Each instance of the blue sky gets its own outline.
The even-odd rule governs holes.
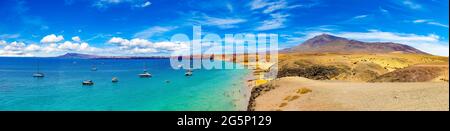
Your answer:
[[[192,34],[193,25],[202,26],[202,34],[215,33],[223,37],[226,34],[249,33],[273,33],[279,35],[279,47],[284,48],[297,45],[309,38],[319,34],[326,33],[358,40],[375,42],[382,41],[396,42],[409,45],[432,54],[448,56],[449,46],[449,13],[448,0],[379,0],[375,1],[353,0],[207,0],[96,0],[0,0],[0,56],[46,56],[59,55],[68,52],[74,52],[109,55],[165,55],[186,45],[168,42],[172,35],[179,33]]]

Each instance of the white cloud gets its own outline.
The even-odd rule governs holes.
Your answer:
[[[263,12],[263,13],[269,14],[267,13],[271,13],[278,10],[287,8],[287,6],[288,6],[286,1],[282,0],[280,1],[278,1],[270,3],[267,7]]]
[[[49,46],[42,47],[42,51],[46,53],[50,53],[48,54],[56,52],[60,52],[60,50],[58,48],[58,44],[53,43],[51,44],[47,45]]]
[[[43,38],[42,38],[40,42],[43,43],[54,43],[64,40],[63,36],[61,35],[56,36],[55,34],[50,34],[52,35],[48,35]]]
[[[108,42],[108,43],[113,44],[117,44],[128,43],[129,41],[125,39],[118,37],[115,37],[111,38]]]
[[[4,46],[2,49],[0,46],[0,56],[21,56],[26,55],[26,53],[22,51],[24,50],[22,49],[24,49],[26,45],[22,42],[18,42],[14,41],[15,42],[8,43],[4,41],[2,42],[0,42],[4,44]]]
[[[438,26],[442,27],[449,28],[449,26],[441,23],[435,22],[429,22],[426,24]]]
[[[251,10],[257,10],[262,9],[262,13],[267,14],[269,14],[280,10],[297,8],[298,7],[302,7],[309,8],[318,4],[317,2],[312,3],[308,4],[304,4],[290,5],[289,4],[287,1],[283,0],[274,1],[266,0],[252,0],[249,4]]]
[[[98,9],[103,9],[107,8],[111,5],[124,4],[130,4],[132,8],[133,7],[136,7],[143,8],[151,5],[152,3],[148,1],[140,0],[96,0],[93,5],[95,7],[100,8]]]
[[[0,46],[4,46],[8,43],[6,41],[2,40],[0,40]]]
[[[262,31],[276,29],[283,28],[284,26],[284,22],[287,20],[286,17],[290,16],[286,14],[274,13],[276,14],[271,14],[271,18],[273,19],[265,20],[263,21],[260,26],[255,29],[258,31]]]
[[[118,37],[114,37],[112,38],[107,42],[111,44],[116,44],[121,43],[129,41],[128,40]]]
[[[64,42],[64,43],[59,45],[58,48],[64,50],[77,50],[79,48],[79,44],[70,42],[68,41]]]
[[[412,22],[417,24],[424,23],[429,25],[438,26],[446,28],[450,28],[449,27],[448,25],[433,21],[434,20],[419,19],[413,21]]]
[[[369,15],[360,15],[353,17],[353,19],[360,19],[365,18]]]
[[[126,48],[137,47],[142,48],[151,47],[151,43],[152,44],[150,41],[143,39],[137,38],[129,40],[118,37],[115,37],[111,38],[108,42],[108,43],[118,45],[121,47]]]
[[[76,42],[80,42],[81,40],[79,36],[75,36],[71,38],[73,39],[72,40]]]
[[[125,39],[118,37],[113,37],[107,42],[110,44],[117,45],[121,50],[131,54],[135,54],[135,53],[139,54],[150,53],[164,52],[168,52],[186,49],[190,46],[189,45],[185,43],[175,43],[166,41],[164,42],[153,42],[143,39],[136,38],[131,40]]]
[[[229,11],[232,12],[234,11],[233,5],[232,5],[229,3],[227,3],[226,6]]]
[[[110,3],[119,3],[125,1],[123,0],[100,0],[101,2]]]
[[[71,52],[90,53],[97,53],[103,51],[103,49],[93,47],[89,46],[89,44],[84,42],[82,43],[78,43],[74,42],[66,41],[63,43],[35,44],[33,43],[31,44],[27,44],[23,42],[18,42],[16,41],[9,43],[5,41],[0,41],[1,46],[0,47],[0,56],[52,56],[59,55],[63,53]]]
[[[146,2],[140,5],[140,7],[146,7],[152,4],[151,2],[147,1]]]
[[[242,23],[247,21],[245,19],[235,18],[218,18],[205,16],[205,22],[204,20],[203,24],[217,26],[220,28],[233,28],[237,27],[236,24]]]
[[[165,50],[172,51],[180,50],[189,48],[189,45],[184,43],[175,43],[166,41],[164,42],[157,42],[153,44],[153,47],[156,49],[161,49]]]
[[[160,34],[167,32],[168,32],[177,28],[178,27],[172,26],[163,27],[161,26],[153,26],[155,27],[151,27],[139,32],[135,33],[134,36],[135,38],[139,38],[146,39],[152,37],[153,35]]]
[[[421,9],[422,7],[422,5],[416,3],[410,0],[405,0],[401,3],[404,5],[412,9]]]
[[[270,15],[270,18],[262,21],[259,26],[254,29],[257,31],[261,31],[277,29],[286,27],[284,26],[285,22],[287,21],[287,17],[291,15],[286,12],[286,11],[290,9],[296,8],[299,7],[309,8],[318,4],[318,2],[311,3],[307,4],[302,4],[290,5],[290,1],[282,0],[275,1],[267,0],[252,0],[249,4],[251,10],[261,11],[262,14]]]
[[[248,20],[237,17],[224,17],[220,18],[216,17],[212,17],[205,14],[200,14],[202,15],[195,15],[193,16],[195,17],[190,20],[201,25],[210,26],[215,26],[219,28],[226,29],[233,28],[237,28],[238,26],[236,25],[243,23],[247,21]],[[198,16],[200,17],[197,17]]]
[[[140,48],[134,47],[136,48],[132,48],[131,50],[127,50],[130,51],[127,53],[134,54],[141,54],[154,53],[158,52],[156,49],[152,48]]]
[[[80,50],[84,50],[82,51],[86,50],[89,50],[91,48],[88,43],[83,42],[83,43],[80,44]]]
[[[70,52],[76,52],[87,53],[91,53],[96,51],[100,51],[101,49],[89,46],[89,44],[85,42],[79,43],[67,41],[66,41],[63,43],[55,44],[55,43],[40,47],[40,51],[41,50],[47,53],[53,53]]]
[[[379,7],[380,12],[385,13],[386,14],[390,12],[388,10],[381,7]]]
[[[358,40],[366,42],[391,42],[403,44],[408,45],[413,47],[431,54],[443,56],[449,56],[449,45],[448,41],[441,40],[440,37],[434,34],[424,35],[410,34],[404,33],[390,32],[386,32],[375,30],[370,30],[367,32],[329,32],[313,31],[304,33],[304,37],[294,37],[290,39],[298,41],[296,42],[304,41],[315,36],[325,33],[333,35],[350,39]]]
[[[41,47],[39,45],[33,44],[31,44],[27,46],[24,50],[28,52],[36,52],[41,50]]]
[[[14,39],[20,37],[20,34],[2,34],[1,36],[0,34],[0,39]]]
[[[399,33],[385,32],[375,30],[371,30],[368,32],[343,32],[336,35],[343,37],[353,39],[358,39],[367,41],[380,42],[387,42],[385,41],[392,42],[404,42],[408,43],[415,42],[413,43],[428,42],[438,42],[439,40],[439,36],[433,34],[425,35],[427,36],[422,35],[410,34]]]
[[[339,26],[333,25],[322,25],[318,26],[310,27],[306,28],[307,31],[330,31],[337,30],[338,27],[339,29]],[[298,32],[293,32],[296,33]]]
[[[269,4],[270,3],[265,0],[254,0],[250,2],[251,11],[252,10],[263,8],[269,5]]]
[[[419,20],[414,20],[413,23],[423,23],[427,21],[428,20],[421,19],[417,19]]]
[[[21,51],[25,46],[26,45],[22,42],[17,42],[15,41],[5,46],[3,49],[9,51]]]
[[[86,53],[90,53],[98,51],[101,51],[101,49],[89,46],[89,44],[85,42],[79,43],[67,41],[63,42],[65,43],[54,44],[47,46],[43,48],[46,52],[77,52]]]

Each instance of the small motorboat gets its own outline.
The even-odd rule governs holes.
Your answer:
[[[33,75],[32,76],[37,78],[41,78],[45,76],[43,73],[37,72],[38,73],[33,73]]]
[[[190,70],[188,70],[185,72],[185,76],[192,76],[193,74],[194,73]]]
[[[94,84],[92,80],[86,80],[82,82],[82,85],[91,86]]]
[[[142,73],[137,75],[142,78],[147,78],[152,77],[152,75],[146,71],[145,71]]]
[[[119,81],[117,77],[113,77],[112,80],[113,83],[117,83]]]
[[[96,67],[92,67],[91,70],[92,71],[97,71],[98,69]]]

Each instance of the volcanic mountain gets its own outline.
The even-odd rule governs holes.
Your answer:
[[[429,54],[424,52],[407,45],[389,42],[365,42],[343,38],[327,34],[323,34],[314,37],[297,46],[290,48],[284,49],[279,52],[284,53],[402,53],[423,54]]]
[[[68,58],[75,59],[73,58],[80,59],[90,59],[95,58],[99,58],[102,56],[91,55],[87,54],[73,53],[66,53],[66,54],[59,56],[56,57],[61,58]]]

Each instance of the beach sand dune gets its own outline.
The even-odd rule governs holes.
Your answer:
[[[269,91],[261,92],[254,100],[250,110],[263,111],[274,111],[278,110],[289,111],[369,111],[377,110],[382,111],[396,111],[400,110],[413,111],[424,110],[429,111],[440,110],[449,111],[449,86],[448,82],[420,82],[400,83],[396,82],[390,83],[385,82],[381,83],[352,82],[340,81],[322,81],[312,80],[300,77],[284,77],[270,82],[269,84],[274,87]]]

